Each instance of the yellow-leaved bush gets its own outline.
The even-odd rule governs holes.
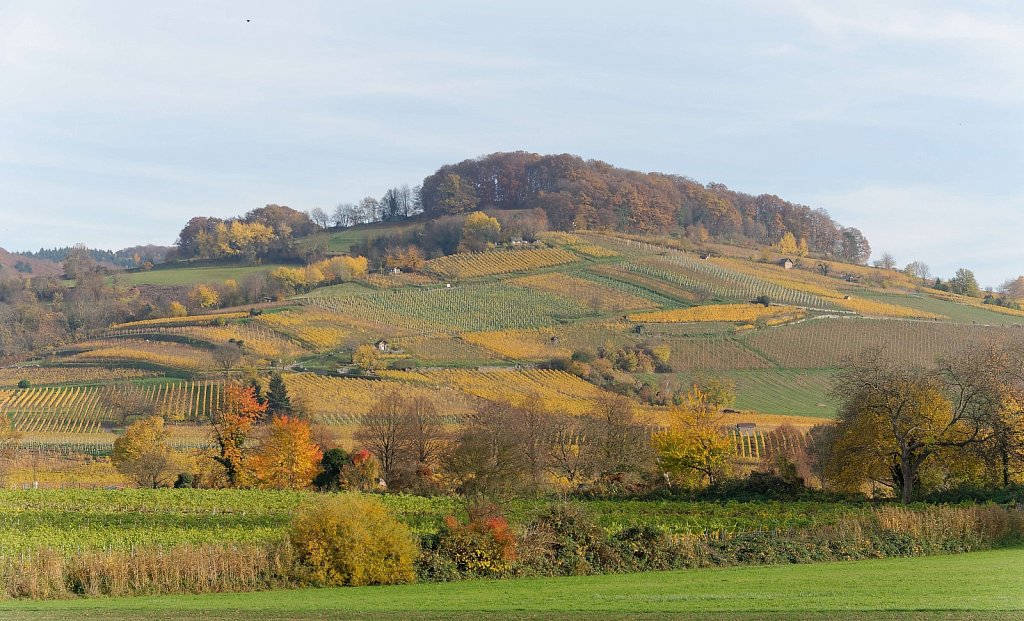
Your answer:
[[[312,583],[328,586],[355,586],[411,583],[415,577],[414,563],[419,553],[419,548],[408,528],[391,515],[379,500],[369,496],[350,493],[316,500],[300,508],[291,526],[290,539],[300,565],[300,577]]]

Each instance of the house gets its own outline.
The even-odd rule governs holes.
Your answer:
[[[514,236],[510,238],[511,245],[517,246],[526,244],[522,236]]]
[[[698,255],[701,260],[707,260],[711,258],[712,254],[709,252],[702,252]]]
[[[559,345],[559,340],[558,336],[551,336],[550,338],[550,342],[551,346],[555,347]]]
[[[375,347],[382,352],[387,352],[389,347],[389,343],[385,340],[381,339],[375,343]]]
[[[398,275],[402,274],[402,270],[397,267],[395,267],[391,269],[390,273],[393,275]]]
[[[790,258],[785,258],[779,261],[779,265],[788,270],[794,268],[795,264]]]

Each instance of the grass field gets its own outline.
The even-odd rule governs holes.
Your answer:
[[[303,239],[301,243],[305,246],[309,246],[326,242],[327,248],[330,252],[340,252],[349,253],[353,244],[361,243],[385,235],[396,234],[421,225],[410,223],[374,223],[360,225],[336,231],[323,231]]]
[[[834,371],[830,369],[754,369],[721,372],[720,375],[735,381],[737,389],[736,409],[777,414],[785,414],[797,416],[832,417],[835,413],[836,405],[827,395]]]
[[[248,276],[257,273],[268,272],[282,265],[276,264],[266,264],[251,266],[225,266],[181,267],[124,273],[116,276],[117,281],[130,285],[160,285],[167,286],[190,285],[198,283],[207,283],[222,282],[232,279],[240,282]]]
[[[71,618],[116,620],[201,618],[210,620],[403,619],[430,620],[453,619],[711,619],[733,621],[753,619],[842,620],[883,619],[1024,619],[1024,548],[946,556],[805,565],[703,569],[675,572],[501,581],[476,580],[455,583],[337,589],[311,589],[257,593],[0,603],[0,616],[7,621],[46,621]]]
[[[904,295],[867,292],[860,294],[864,297],[882,302],[899,305],[943,315],[955,322],[964,323],[975,323],[985,325],[1024,325],[1024,317],[1009,315],[996,312],[983,308],[935,298],[923,295]]]

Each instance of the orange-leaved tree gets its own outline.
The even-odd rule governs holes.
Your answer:
[[[250,458],[249,463],[260,487],[275,489],[303,489],[309,486],[319,470],[319,465],[323,455],[319,446],[312,441],[310,427],[307,422],[297,418],[284,415],[273,419],[258,448]]]
[[[267,405],[257,401],[253,386],[244,386],[237,382],[231,382],[225,385],[220,402],[214,414],[213,439],[217,448],[217,453],[213,458],[224,467],[229,484],[234,487],[244,486],[248,481],[248,474],[246,466],[246,444],[253,425],[266,413]]]

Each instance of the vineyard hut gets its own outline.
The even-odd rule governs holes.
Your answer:
[[[735,425],[737,432],[741,435],[753,435],[755,432],[757,426],[756,423],[748,422],[743,422]]]
[[[712,255],[711,254],[710,252],[701,252],[698,257],[702,260],[706,260],[710,259]]]
[[[387,352],[389,347],[388,341],[381,339],[375,343],[375,347],[382,352]]]
[[[550,342],[551,346],[556,347],[559,345],[559,337],[557,336],[551,336],[550,338]]]
[[[779,265],[788,270],[793,268],[795,264],[790,258],[785,258],[779,261]]]

